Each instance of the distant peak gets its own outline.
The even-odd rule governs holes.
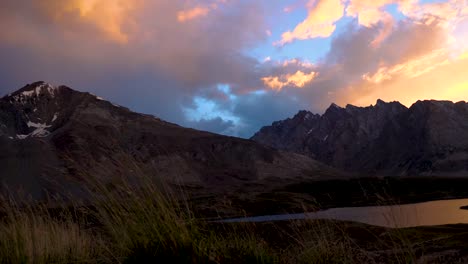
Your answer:
[[[299,110],[297,114],[296,115],[298,116],[305,115],[310,112],[306,110]]]
[[[44,81],[37,81],[33,83],[26,86],[28,86],[35,87],[43,85],[49,85],[51,84]]]
[[[380,99],[378,99],[376,105],[376,107],[386,108],[390,108],[395,110],[403,110],[408,109],[407,107],[402,104],[398,101],[396,101],[386,102]]]
[[[443,107],[447,107],[455,105],[456,104],[451,101],[445,100],[418,100],[418,101],[414,103],[411,107],[411,108],[415,107],[424,106],[430,106]]]
[[[38,81],[31,84],[26,85],[26,86],[21,89],[20,90],[24,91],[37,89],[48,88],[54,89],[57,88],[57,87],[49,83],[42,81]]]
[[[336,104],[337,103],[332,103],[329,107],[328,109],[336,109],[341,110],[339,109],[344,109],[344,108]]]
[[[348,109],[357,109],[360,107],[351,104],[347,104],[345,108]]]
[[[333,115],[331,116],[337,115],[341,115],[345,113],[346,112],[345,108],[341,107],[334,103],[333,103],[328,107],[325,112],[322,116]]]
[[[311,111],[304,110],[300,110],[294,117],[294,119],[298,119],[305,120],[314,119],[319,117],[319,115],[316,115],[310,112]]]
[[[376,103],[376,106],[388,104],[386,102],[380,99],[378,99]]]

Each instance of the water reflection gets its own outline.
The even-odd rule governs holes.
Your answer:
[[[377,226],[392,227],[407,227],[467,223],[468,225],[468,210],[463,210],[459,208],[468,205],[468,199],[458,199],[456,200],[441,200],[421,203],[401,205],[385,206],[352,207],[336,208],[310,213],[272,215],[253,217],[229,219],[223,220],[223,222],[259,222],[302,219],[330,219],[359,222]]]

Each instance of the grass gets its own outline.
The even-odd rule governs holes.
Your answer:
[[[102,246],[100,235],[93,234],[91,230],[84,229],[80,224],[72,220],[71,215],[64,216],[61,220],[54,218],[47,213],[47,210],[41,207],[31,208],[20,208],[13,204],[3,205],[2,211],[6,213],[1,222],[0,227],[0,263],[91,263],[100,262],[105,255]]]
[[[2,214],[0,224],[0,263],[318,263],[437,263],[462,262],[464,257],[456,254],[441,254],[448,249],[435,242],[440,241],[462,251],[465,246],[454,247],[453,243],[468,241],[468,228],[450,229],[389,229],[366,226],[361,224],[329,221],[295,221],[272,223],[235,223],[227,224],[207,222],[194,217],[191,208],[186,199],[178,200],[167,186],[142,177],[138,183],[123,179],[112,184],[96,181],[88,183],[91,202],[86,206],[72,206],[52,211],[44,205],[17,204],[14,199],[4,199],[0,206]],[[452,234],[455,239],[447,240]]]

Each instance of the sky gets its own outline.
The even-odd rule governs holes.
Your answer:
[[[263,126],[291,116],[303,109],[322,114],[330,104],[366,106],[374,104],[379,98],[385,101],[399,101],[408,107],[418,100],[430,99],[460,101],[468,100],[468,0],[197,0],[2,0],[0,4],[0,94],[7,94],[35,81],[45,81],[55,85],[66,85],[76,90],[90,92],[135,111],[153,115],[181,125],[222,134],[248,138]]]

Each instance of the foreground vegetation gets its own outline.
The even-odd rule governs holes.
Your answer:
[[[178,203],[167,188],[148,180],[135,184],[122,181],[111,185],[93,182],[89,190],[91,200],[86,206],[80,205],[51,209],[45,205],[25,203],[18,203],[16,198],[4,198],[1,204],[0,241],[0,263],[275,263],[468,263],[468,226],[463,225],[404,229],[388,229],[353,223],[326,221],[294,221],[256,224],[250,223],[225,224],[200,220],[194,217],[190,206],[187,202]]]

